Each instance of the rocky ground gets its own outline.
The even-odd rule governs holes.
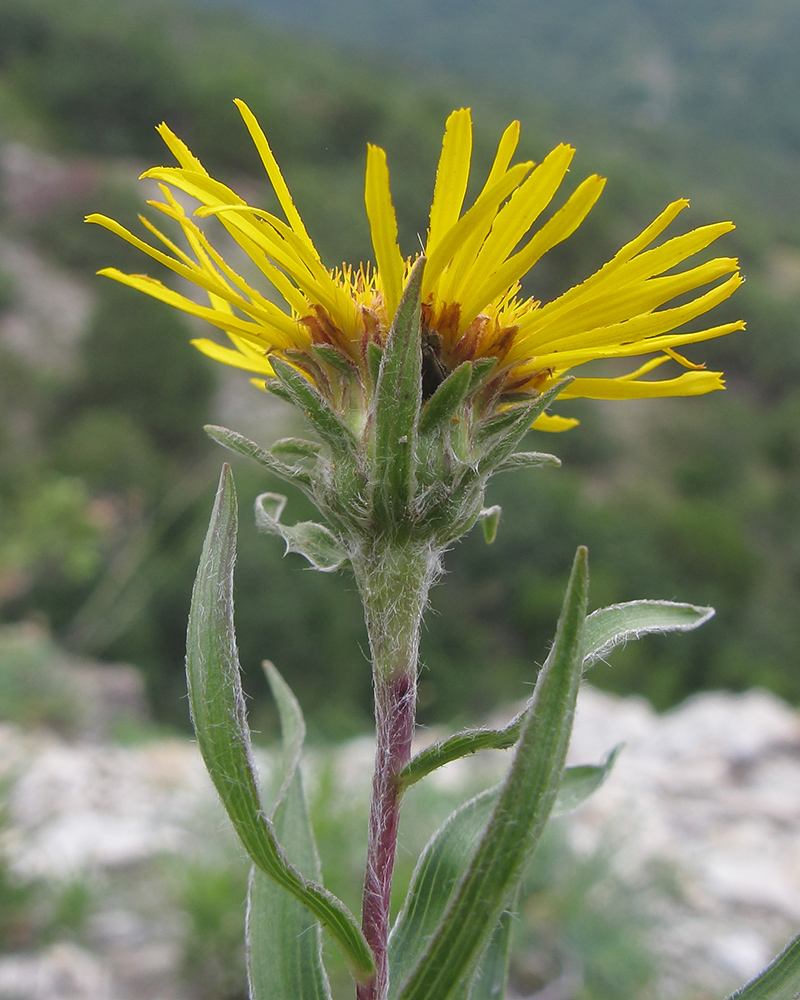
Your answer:
[[[661,1000],[720,997],[760,970],[800,927],[800,718],[790,707],[764,692],[700,695],[660,717],[639,698],[618,699],[587,687],[582,691],[571,752],[573,762],[595,762],[620,741],[626,747],[604,788],[561,824],[574,851],[587,854],[613,846],[611,865],[632,894],[647,890],[654,901],[653,942],[659,957]],[[54,940],[44,947],[25,947],[24,933],[0,949],[0,999],[5,1000],[192,1000],[180,975],[185,916],[173,908],[159,885],[159,859],[198,857],[231,850],[224,822],[193,744],[188,740],[152,740],[132,747],[82,739],[68,741],[50,733],[0,725],[0,785],[6,799],[0,849],[11,884],[89,884],[93,901],[81,936]],[[350,787],[369,772],[371,749],[363,740],[338,750],[339,781]],[[442,795],[469,789],[476,770],[465,760],[435,778]],[[569,987],[558,995],[570,1000]]]

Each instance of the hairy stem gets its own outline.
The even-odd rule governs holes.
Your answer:
[[[362,927],[375,959],[376,973],[372,981],[357,988],[357,1000],[385,1000],[388,989],[388,969],[387,962],[391,890],[399,822],[401,789],[396,777],[409,761],[414,730],[420,625],[430,586],[439,571],[439,553],[430,547],[390,541],[360,553],[352,560],[363,603],[372,659],[376,726],[376,755],[373,779],[363,903]]]

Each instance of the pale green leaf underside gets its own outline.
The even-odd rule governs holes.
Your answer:
[[[727,1000],[797,1000],[800,995],[800,934],[787,947],[758,977],[730,996]]]
[[[640,600],[612,606],[595,611],[586,618],[583,649],[584,669],[588,669],[596,661],[603,658],[611,649],[632,639],[638,639],[648,634],[693,630],[706,623],[715,613],[713,608],[695,606],[691,604],[650,600]]]

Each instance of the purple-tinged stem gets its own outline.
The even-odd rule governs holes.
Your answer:
[[[429,545],[385,541],[368,550],[354,555],[352,562],[363,602],[372,658],[376,725],[376,758],[373,778],[362,917],[362,929],[375,958],[376,974],[370,982],[357,987],[357,1000],[386,1000],[389,980],[388,941],[390,926],[390,900],[400,814],[400,798],[396,778],[409,759],[415,722],[416,686],[420,626],[429,588],[439,569],[439,552]]]
[[[414,726],[416,691],[416,677],[412,674],[375,682],[375,702],[377,746],[369,825],[369,835],[364,890],[362,923],[365,936],[375,957],[376,975],[372,981],[358,988],[357,1000],[380,1000],[385,997],[388,987],[387,949],[389,932],[390,900],[400,812],[399,794],[396,776],[409,760]]]

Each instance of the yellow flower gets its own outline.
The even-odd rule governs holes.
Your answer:
[[[689,202],[676,200],[597,272],[549,303],[520,298],[520,281],[544,254],[575,231],[599,197],[605,181],[596,175],[588,177],[547,221],[534,228],[561,185],[575,150],[560,144],[539,163],[510,164],[520,136],[518,121],[504,131],[486,183],[471,207],[463,209],[471,162],[472,124],[469,109],[452,112],[447,122],[430,215],[422,296],[423,336],[442,376],[467,359],[497,358],[492,375],[496,399],[541,392],[581,365],[598,360],[653,356],[634,371],[611,378],[576,377],[559,398],[625,399],[706,393],[724,387],[721,374],[688,362],[675,349],[744,328],[740,321],[688,333],[684,327],[730,296],[742,281],[735,258],[721,257],[676,272],[674,268],[734,228],[731,222],[709,225],[651,246]],[[167,250],[156,249],[104,215],[88,216],[208,293],[208,305],[201,304],[147,276],[125,274],[111,267],[100,272],[214,325],[228,334],[232,347],[204,338],[192,342],[211,358],[266,377],[272,374],[269,355],[307,353],[314,344],[333,345],[364,371],[367,344],[385,340],[413,260],[400,252],[385,151],[368,146],[365,196],[376,264],[330,270],[323,264],[305,228],[265,136],[248,106],[236,101],[283,211],[284,219],[249,204],[207,173],[200,162],[164,123],[158,130],[180,166],[151,168],[142,176],[159,181],[165,201],[149,203],[180,225],[189,250],[182,249],[144,217],[141,221]],[[195,217],[215,216],[273,286],[267,294],[252,286],[221,257],[169,187],[199,202]],[[643,377],[669,359],[688,370],[662,382]],[[535,426],[550,430],[566,429],[577,421],[545,415]],[[285,300],[282,306],[273,301],[275,291]]]

